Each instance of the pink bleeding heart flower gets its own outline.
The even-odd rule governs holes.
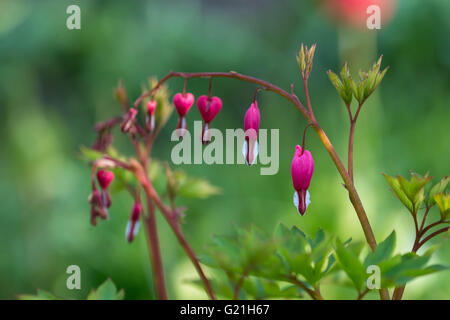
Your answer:
[[[107,189],[112,181],[114,180],[114,174],[112,171],[104,170],[98,170],[97,173],[97,179],[102,189]]]
[[[98,170],[97,173],[97,179],[102,190],[100,199],[103,210],[107,213],[107,209],[111,206],[112,202],[108,189],[109,186],[114,179],[114,173],[110,171],[106,170]]]
[[[133,206],[130,218],[127,225],[125,234],[126,236],[126,240],[131,243],[134,239],[138,232],[140,215],[142,211],[142,207],[141,203],[137,202]]]
[[[215,118],[222,108],[222,103],[221,99],[215,96],[211,97],[205,96],[207,95],[203,95],[198,98],[197,102],[197,106],[200,113],[204,121],[204,125],[202,129],[202,134],[201,139],[204,144],[210,141],[212,139],[209,135],[209,130],[210,122]]]
[[[246,112],[244,119],[245,141],[244,139],[243,151],[244,157],[247,165],[252,165],[255,163],[257,156],[259,152],[259,146],[257,140],[259,128],[260,120],[260,112],[256,101],[254,101]]]
[[[306,210],[310,203],[310,195],[307,189],[309,188],[314,169],[314,161],[312,156],[310,152],[306,149],[302,154],[302,148],[297,144],[296,149],[292,162],[291,171],[294,189],[295,189],[294,198],[294,204],[302,217],[305,214]]]
[[[181,94],[183,93],[178,93],[174,95],[173,101],[174,105],[180,117],[177,125],[177,129],[181,129],[180,133],[179,131],[179,136],[184,136],[185,133],[187,128],[186,123],[185,117],[187,113],[193,104],[195,99],[193,94],[191,93]]]
[[[152,132],[154,130],[155,124],[155,118],[154,113],[157,106],[157,101],[155,100],[149,100],[147,104],[147,111],[146,120],[147,130],[148,132]]]

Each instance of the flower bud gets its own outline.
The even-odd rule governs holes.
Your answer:
[[[310,196],[308,190],[314,169],[314,162],[311,153],[306,149],[302,154],[302,148],[297,144],[296,149],[292,162],[291,170],[293,185],[295,190],[294,197],[294,203],[300,215],[304,215],[308,206],[310,203]]]
[[[243,151],[244,157],[247,165],[252,165],[255,163],[257,156],[259,152],[259,146],[257,140],[259,128],[260,120],[260,112],[256,101],[254,101],[249,108],[246,113],[244,119],[245,141],[244,139]]]
[[[155,115],[154,115],[156,107],[157,107],[157,101],[155,100],[149,100],[147,104],[147,111],[146,120],[147,130],[148,132],[152,132],[154,130],[155,124]]]
[[[126,229],[126,240],[131,243],[134,239],[137,234],[139,227],[139,223],[140,215],[142,211],[142,207],[141,203],[138,202],[134,204]]]

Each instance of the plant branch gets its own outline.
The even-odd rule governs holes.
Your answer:
[[[169,79],[175,77],[180,77],[185,79],[194,78],[211,78],[215,77],[228,78],[232,78],[258,85],[281,96],[293,104],[313,127],[333,161],[342,178],[349,193],[349,197],[358,217],[368,244],[373,251],[376,247],[376,241],[364,208],[350,176],[344,166],[341,160],[327,136],[315,119],[313,113],[307,110],[295,95],[289,93],[275,85],[263,80],[232,71],[230,72],[207,72],[193,73],[171,72],[160,80],[151,90],[143,94],[135,101],[134,106],[138,106],[142,99],[153,94],[157,90]],[[381,298],[385,299],[389,297],[386,290],[380,290]],[[308,108],[312,110],[308,94],[307,98]]]
[[[293,276],[288,276],[286,280],[291,283],[297,286],[303,290],[314,300],[323,300],[323,298],[320,293],[310,289],[304,283],[297,279],[297,277]]]
[[[177,212],[165,206],[155,191],[142,166],[138,162],[131,158],[130,163],[132,167],[132,172],[138,180],[146,193],[152,199],[167,221],[174,232],[180,244],[186,252],[191,261],[192,262],[205,286],[207,292],[211,299],[216,299],[213,289],[209,281],[206,277],[193,250],[185,238],[180,228],[177,220],[178,216]]]
[[[154,205],[151,199],[146,192],[148,212],[148,216],[143,218],[146,224],[146,230],[148,242],[148,246],[151,260],[153,268],[152,267],[158,299],[163,300],[167,300],[167,294],[165,285],[163,265],[161,256],[158,236],[157,231],[157,226],[155,216],[155,210]]]

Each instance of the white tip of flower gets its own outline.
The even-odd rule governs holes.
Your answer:
[[[150,121],[150,132],[154,132],[153,131],[155,127],[155,116],[151,116]]]
[[[300,215],[299,206],[299,198],[298,193],[296,190],[294,193],[293,199],[293,203],[295,207],[299,213]],[[308,190],[307,189],[305,199],[306,209],[307,209],[311,202],[310,199],[310,194]]]
[[[126,241],[131,242],[133,241],[137,234],[139,229],[139,221],[136,222],[128,221],[126,228],[125,235]]]
[[[257,141],[255,141],[253,145],[253,149],[252,153],[249,158],[248,155],[248,151],[249,149],[247,140],[244,140],[243,148],[242,150],[243,154],[246,164],[250,166],[256,163],[256,160],[259,153],[259,145]],[[252,159],[250,165],[249,162],[248,158]]]
[[[306,207],[307,209],[310,203],[311,203],[310,198],[310,194],[308,190],[306,192],[306,198],[305,196],[306,200],[305,198],[306,202],[305,200],[306,204]]]

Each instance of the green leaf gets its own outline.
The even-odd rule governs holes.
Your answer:
[[[37,289],[37,293],[36,295],[32,295],[24,294],[18,296],[18,299],[21,300],[59,300],[54,295],[46,291],[41,289]]]
[[[179,186],[178,195],[182,197],[203,199],[211,197],[211,196],[221,194],[221,189],[213,185],[208,181],[204,179],[188,177],[183,179]]]
[[[88,162],[93,162],[103,157],[104,155],[104,153],[98,151],[84,146],[80,146],[81,156],[81,158]]]
[[[435,200],[434,197],[436,194],[444,192],[450,180],[450,175],[444,177],[435,185],[431,188],[429,194],[428,198],[428,202],[429,206],[433,206],[435,204]]]
[[[124,298],[124,293],[123,289],[119,291],[117,291],[117,289],[115,285],[111,279],[108,279],[98,287],[97,290],[91,290],[87,298],[89,300],[120,300]]]
[[[349,278],[350,278],[358,292],[361,292],[365,283],[367,276],[366,271],[363,265],[359,260],[357,256],[349,249],[345,247],[338,240],[336,243],[336,256],[337,260]]]
[[[394,252],[396,244],[396,234],[394,230],[386,239],[377,246],[374,252],[370,252],[367,256],[364,262],[364,266],[367,267],[371,265],[376,265],[382,261],[386,260],[392,257],[392,255]]]
[[[417,195],[422,191],[425,186],[431,179],[431,177],[421,177],[417,174],[416,173],[412,173],[411,178],[409,181],[405,178],[399,175],[397,177],[398,180],[402,189],[408,198],[408,199],[414,203],[417,203]]]
[[[448,267],[437,265],[426,266],[430,258],[430,255],[426,255],[420,256],[414,253],[409,253],[402,256],[400,255],[395,256],[388,260],[379,263],[378,265],[381,271],[381,284],[383,288],[403,285],[412,280],[418,277],[448,269]]]
[[[396,196],[406,207],[410,212],[413,212],[413,209],[411,199],[410,201],[400,185],[398,178],[393,177],[383,173],[383,174],[391,188],[393,192]]]
[[[439,193],[434,196],[434,199],[439,209],[442,220],[447,220],[450,216],[450,194],[448,194],[444,195],[443,193]]]

